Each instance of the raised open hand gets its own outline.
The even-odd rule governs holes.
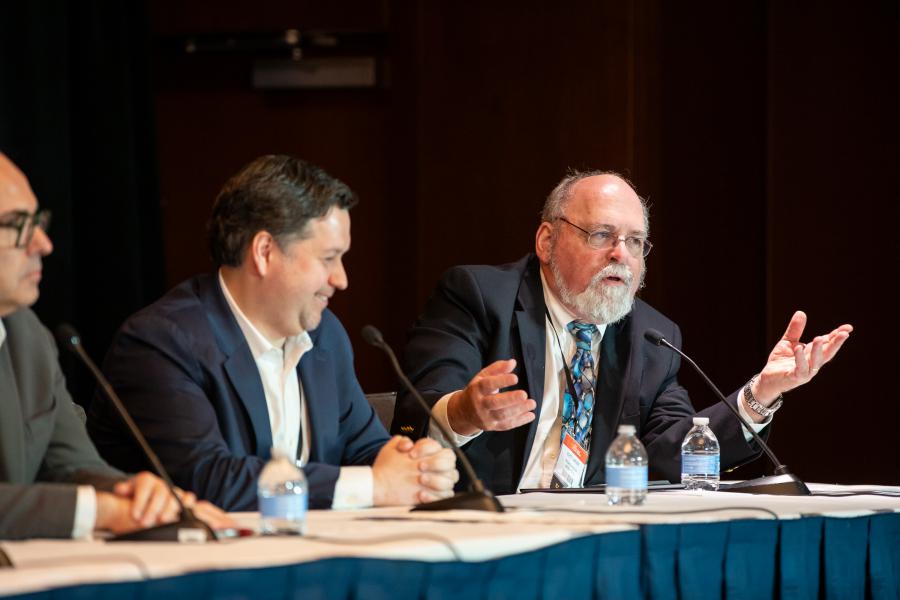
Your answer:
[[[848,324],[841,325],[827,334],[815,337],[812,341],[804,344],[800,340],[807,322],[807,316],[803,311],[796,311],[793,316],[784,334],[769,355],[768,360],[755,383],[754,395],[760,403],[768,406],[782,393],[795,388],[808,382],[816,375],[820,368],[834,357],[848,338],[854,327]]]

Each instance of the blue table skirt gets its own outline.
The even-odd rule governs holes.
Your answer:
[[[891,513],[850,519],[813,517],[792,521],[743,520],[717,523],[643,526],[640,530],[589,536],[528,553],[480,563],[394,561],[377,559],[340,558],[280,567],[203,572],[183,576],[119,584],[86,585],[27,595],[22,598],[198,599],[264,598],[394,600],[426,598],[436,600],[535,600],[539,598],[609,598],[700,599],[704,598],[865,599],[900,599],[900,514]]]

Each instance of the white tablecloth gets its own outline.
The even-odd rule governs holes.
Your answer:
[[[207,544],[143,543],[110,543],[102,541],[42,540],[0,543],[16,568],[0,570],[0,595],[17,594],[86,583],[113,582],[172,576],[197,571],[284,565],[335,557],[362,557],[424,561],[483,561],[541,548],[584,535],[628,530],[645,523],[680,523],[746,519],[793,519],[812,514],[836,517],[855,517],[883,511],[900,512],[900,498],[868,495],[841,497],[791,497],[709,492],[668,491],[651,493],[642,507],[609,507],[603,494],[581,493],[535,493],[501,497],[509,512],[499,514],[470,511],[412,512],[405,508],[372,509],[361,511],[310,511],[307,537],[248,537]],[[872,486],[810,486],[813,490],[835,492],[864,491]],[[255,526],[256,514],[235,514],[246,525]],[[900,493],[900,488],[876,488]]]

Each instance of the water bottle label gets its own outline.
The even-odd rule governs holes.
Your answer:
[[[719,474],[720,459],[719,455],[682,455],[682,463],[681,472],[684,474]]]
[[[277,496],[265,497],[259,497],[259,507],[262,518],[273,518],[286,519],[290,520],[303,518],[307,510],[307,503],[308,499],[306,494],[286,494]]]
[[[648,478],[648,470],[647,466],[634,466],[630,467],[618,466],[606,466],[606,483],[607,487],[612,487],[628,489],[646,489]]]

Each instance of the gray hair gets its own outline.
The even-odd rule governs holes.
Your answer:
[[[579,181],[586,178],[603,175],[610,175],[620,179],[633,189],[635,188],[628,179],[615,171],[605,170],[596,170],[586,171],[570,170],[566,175],[549,194],[544,204],[541,215],[542,221],[552,222],[563,216],[563,210],[566,204],[571,198],[572,187]],[[648,205],[644,198],[638,195],[644,216],[645,232],[649,235],[649,212]]]

